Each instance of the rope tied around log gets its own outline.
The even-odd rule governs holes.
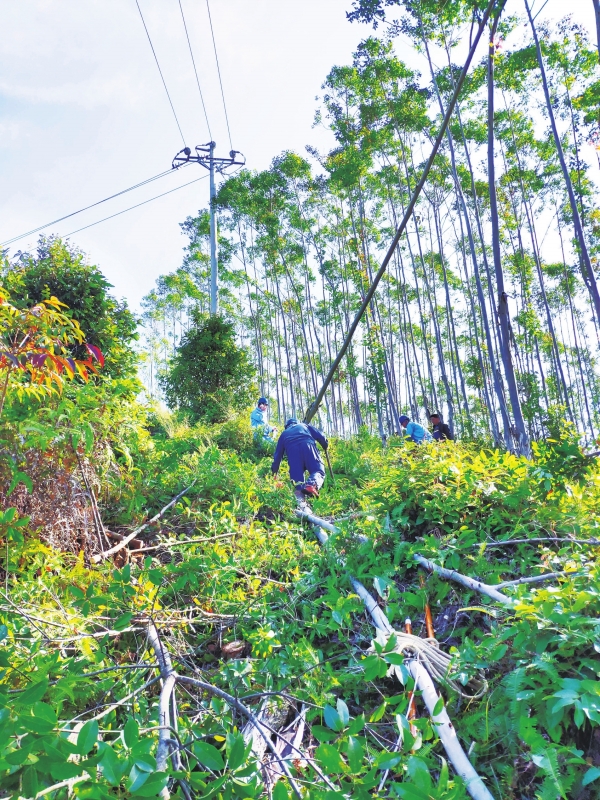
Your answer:
[[[471,678],[467,684],[472,693],[466,692],[464,686],[450,676],[453,657],[440,649],[437,640],[429,638],[421,638],[416,635],[394,630],[388,638],[380,629],[375,639],[377,643],[385,648],[389,648],[390,639],[394,639],[393,649],[384,650],[384,655],[391,653],[398,653],[408,659],[415,660],[422,664],[435,682],[445,686],[455,692],[463,698],[469,700],[479,699],[487,692],[488,686],[487,681],[482,677]],[[391,669],[388,674],[393,672],[397,674],[395,666],[391,664]]]

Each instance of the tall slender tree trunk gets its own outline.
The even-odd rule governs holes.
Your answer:
[[[600,0],[593,0],[594,9],[595,13],[596,25],[597,41],[597,45],[599,53],[599,62],[600,60]]]
[[[500,328],[500,346],[505,376],[515,424],[515,438],[517,442],[517,452],[528,457],[530,452],[529,442],[521,407],[511,350],[511,336],[507,293],[505,287],[500,248],[500,231],[495,179],[495,153],[494,114],[494,65],[495,49],[494,40],[498,18],[490,28],[488,60],[488,151],[487,155],[490,209],[492,228],[492,250],[497,289],[497,312]]]

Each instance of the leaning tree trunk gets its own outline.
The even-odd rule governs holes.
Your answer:
[[[597,43],[599,54],[599,61],[600,59],[600,0],[593,0],[594,9],[595,13],[596,21],[597,39],[598,45]]]
[[[540,69],[545,100],[556,148],[569,198],[576,237],[583,269],[583,277],[591,297],[598,322],[600,323],[600,295],[583,232],[583,228],[569,170],[565,158],[560,137],[558,132],[553,108],[548,86],[542,53],[533,18],[530,10],[529,3],[525,0],[525,4],[533,35],[536,49],[538,64]],[[599,0],[594,0],[597,18],[599,12],[597,6]]]

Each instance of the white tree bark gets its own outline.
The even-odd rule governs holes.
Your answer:
[[[514,605],[514,601],[510,598],[500,592],[494,587],[477,580],[465,576],[455,571],[444,568],[438,565],[418,554],[414,554],[414,559],[418,564],[430,572],[434,572],[444,579],[453,581],[487,596],[496,601],[501,603],[506,606],[511,607]]]
[[[432,680],[424,666],[415,660],[404,662],[415,680],[416,688],[422,692],[422,697],[433,722],[437,733],[455,770],[465,783],[469,793],[474,800],[495,800],[492,795],[470,762],[459,741],[454,727],[445,708],[438,714],[433,713],[440,696],[437,692]]]

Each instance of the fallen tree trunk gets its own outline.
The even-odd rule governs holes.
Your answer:
[[[302,794],[284,759],[279,754],[270,737],[277,733],[265,719],[260,719],[237,698],[209,683],[177,673],[174,669],[170,656],[160,639],[154,623],[149,624],[147,634],[149,643],[155,653],[161,675],[164,681],[159,700],[159,739],[156,759],[158,771],[165,769],[172,742],[170,735],[171,730],[176,731],[177,714],[175,696],[175,688],[178,683],[197,687],[224,700],[233,708],[244,715],[250,724],[263,739],[266,749],[270,750],[286,777],[298,800],[302,800]],[[313,768],[318,776],[332,789],[336,789],[335,785],[321,771],[316,764],[312,763]],[[179,771],[182,766],[179,750],[176,746],[172,755],[174,769]],[[186,800],[192,799],[186,782],[178,779]],[[161,800],[169,800],[170,795],[166,786],[160,794]],[[295,748],[302,758],[303,754],[299,748]]]
[[[277,703],[275,698],[270,697],[265,699],[261,708],[256,716],[258,722],[258,726],[249,721],[243,728],[241,732],[245,740],[246,744],[251,743],[251,750],[259,762],[261,762],[267,750],[267,740],[271,738],[273,730],[279,730],[283,725],[287,716],[288,710]]]
[[[447,580],[451,580],[480,593],[508,607],[515,605],[513,600],[500,592],[494,587],[477,580],[465,576],[453,570],[450,570],[440,566],[418,554],[414,554],[414,559],[418,564],[430,572],[434,572],[442,578]]]
[[[458,775],[465,781],[466,787],[473,800],[495,800],[470,762],[461,745],[445,708],[438,715],[433,713],[439,698],[432,680],[424,666],[415,658],[406,659],[404,664],[410,671],[419,690],[423,692],[423,698],[449,759]],[[388,619],[367,590],[360,582],[351,577],[353,587],[362,600],[377,629],[386,635],[402,635],[395,631]],[[315,533],[322,545],[329,539],[326,534],[315,521]],[[311,516],[299,512],[299,516]],[[498,593],[506,601],[511,602],[506,598]],[[312,521],[319,519],[313,517]]]
[[[454,727],[444,706],[439,713],[435,714],[434,711],[440,698],[436,690],[432,680],[424,666],[416,660],[409,660],[404,663],[415,680],[416,688],[422,692],[422,697],[434,725],[437,733],[455,770],[465,783],[468,792],[474,800],[495,800],[492,795],[470,762],[459,741]]]
[[[568,544],[576,544],[596,546],[600,546],[600,540],[594,538],[586,539],[572,539],[568,537],[532,537],[534,538],[513,539],[491,542],[483,542],[471,546],[480,548],[483,543],[486,549],[511,545],[551,542],[558,542]]]

